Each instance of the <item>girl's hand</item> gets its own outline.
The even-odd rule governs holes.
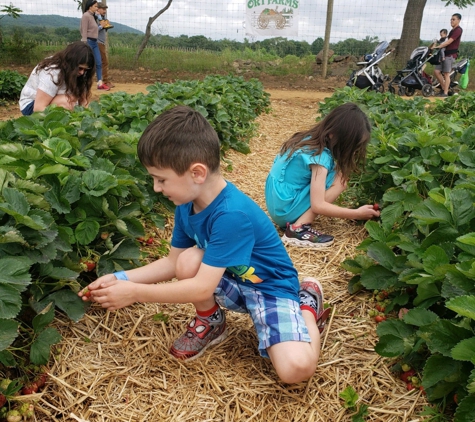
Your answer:
[[[99,278],[90,284],[85,288],[78,292],[78,296],[82,298],[85,301],[94,301],[94,292],[98,290],[103,282],[112,281],[116,280],[116,278],[114,274],[108,274]]]
[[[371,219],[375,217],[379,217],[380,215],[380,211],[375,209],[375,208],[377,208],[372,205],[364,205],[355,210],[356,212],[356,219],[363,220],[367,220]]]

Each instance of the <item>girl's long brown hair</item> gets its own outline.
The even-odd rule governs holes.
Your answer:
[[[344,180],[348,180],[352,174],[359,171],[364,166],[366,154],[366,147],[370,140],[371,128],[369,120],[363,111],[355,103],[346,103],[334,109],[322,120],[317,125],[306,131],[297,132],[281,146],[280,155],[288,154],[288,160],[294,152],[301,149],[309,151],[314,155],[319,155],[325,147],[329,149],[336,163],[336,170],[341,173]]]
[[[88,102],[91,96],[91,90],[95,66],[95,62],[92,50],[85,42],[78,41],[68,45],[64,50],[58,52],[52,56],[46,58],[39,63],[37,67],[37,72],[42,69],[59,69],[60,71],[56,85],[60,86],[64,83],[66,86],[66,95],[71,98],[77,99],[81,105]],[[79,65],[86,65],[89,69],[82,76],[78,76]]]

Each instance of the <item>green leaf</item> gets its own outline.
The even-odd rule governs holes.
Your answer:
[[[28,202],[24,194],[13,188],[5,187],[2,192],[2,194],[6,203],[5,205],[19,214],[23,215],[27,215],[30,209]]]
[[[347,386],[338,396],[344,400],[343,407],[347,409],[355,407],[359,397],[358,395],[352,386]]]
[[[454,422],[475,422],[475,395],[467,395],[458,405],[455,413]]]
[[[452,350],[452,358],[456,360],[462,361],[475,362],[475,336],[469,339],[463,340],[455,346]]]
[[[453,223],[452,217],[450,213],[444,205],[437,202],[431,199],[426,199],[423,203],[417,206],[411,214],[412,217],[418,219],[422,222],[426,224],[431,224],[440,222],[444,223],[448,222],[449,224]]]
[[[390,287],[397,283],[397,275],[393,272],[379,265],[375,265],[364,270],[361,274],[361,284],[366,288],[372,290],[385,289]]]
[[[380,337],[379,336],[379,340],[374,349],[379,355],[386,357],[396,357],[403,354],[405,350],[405,344],[404,340],[400,338],[393,335],[384,335]]]
[[[70,319],[77,322],[83,317],[86,309],[88,308],[89,304],[81,299],[76,293],[71,290],[67,289],[62,289],[48,296],[47,300],[54,300],[56,306],[64,312],[65,312]]]
[[[421,326],[428,325],[432,323],[438,319],[438,315],[433,312],[425,309],[417,308],[413,308],[407,312],[404,316],[403,321],[408,324],[420,327]]]
[[[38,335],[38,336],[33,342],[31,346],[30,353],[30,359],[33,364],[38,365],[45,365],[48,363],[50,354],[51,346],[60,342],[62,338],[58,331],[52,327],[48,327]]]
[[[386,236],[384,231],[380,224],[378,222],[369,220],[370,221],[366,222],[365,227],[368,232],[369,236],[373,239],[381,242],[385,242]]]
[[[87,220],[78,224],[75,230],[75,236],[80,245],[87,245],[95,239],[98,234],[100,229],[100,225],[97,221],[93,220]]]
[[[475,208],[473,205],[473,193],[465,189],[455,189],[451,191],[449,196],[451,201],[451,211],[454,221],[458,227],[468,223],[475,218]]]
[[[367,254],[382,266],[391,271],[394,267],[396,258],[394,253],[385,243],[379,242],[374,242],[368,246]]]
[[[436,320],[434,323],[420,327],[419,332],[420,337],[425,340],[429,349],[433,353],[439,353],[446,357],[451,357],[451,350],[461,341],[468,338],[471,338],[473,335],[471,331],[457,325],[447,320]]]
[[[463,379],[467,377],[465,367],[462,362],[458,362],[449,357],[436,354],[429,357],[424,367],[423,372],[422,384],[427,393],[429,399],[434,400],[445,396],[461,383]]]
[[[10,319],[15,317],[20,313],[22,303],[21,298],[21,293],[14,286],[7,284],[0,284],[0,318]]]
[[[4,365],[6,367],[16,367],[17,363],[13,354],[8,350],[3,350],[1,351],[0,352],[0,363]]]
[[[16,321],[9,319],[5,319],[1,318],[0,321],[0,325],[2,328],[0,331],[0,351],[4,350],[12,344],[18,334],[19,325]]]
[[[461,243],[473,246],[475,246],[475,233],[473,232],[466,234],[459,237],[456,240]]]
[[[475,320],[475,296],[471,295],[466,296],[460,296],[452,299],[446,303],[446,307],[452,310],[458,314],[462,316],[471,318],[471,319]]]
[[[86,170],[83,175],[82,179],[83,185],[82,189],[84,193],[87,193],[93,196],[99,197],[103,195],[108,191],[113,188],[117,186],[117,179],[112,175],[104,171],[98,170]]]
[[[48,325],[53,321],[55,314],[54,309],[53,302],[49,303],[43,310],[34,317],[32,323],[34,332],[39,333]]]
[[[31,275],[29,274],[30,266],[32,265],[32,261],[28,258],[21,256],[12,257],[0,258],[0,284],[4,283],[14,284],[20,286],[22,292],[31,281]]]
[[[445,252],[441,247],[436,245],[432,245],[424,252],[423,257],[423,263],[425,271],[430,274],[434,274],[439,266],[449,263],[449,258]]]

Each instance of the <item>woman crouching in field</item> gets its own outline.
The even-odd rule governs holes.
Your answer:
[[[87,106],[90,98],[93,79],[93,71],[95,64],[93,53],[90,47],[79,40],[69,45],[63,50],[43,60],[35,67],[21,93],[19,103],[20,109],[23,115],[30,115],[34,112],[42,111],[48,106],[53,104],[71,110],[77,105]]]

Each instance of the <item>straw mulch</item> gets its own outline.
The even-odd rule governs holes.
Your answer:
[[[340,268],[340,262],[355,253],[355,248],[365,236],[363,225],[354,222],[323,218],[316,224],[337,238],[333,247],[320,251],[292,248],[288,250],[301,276],[316,276],[321,280],[325,291],[325,299],[333,308],[331,319],[322,339],[322,349],[319,366],[313,378],[307,382],[288,386],[279,381],[269,361],[258,356],[256,336],[248,316],[228,313],[229,336],[224,342],[208,351],[202,358],[189,363],[178,362],[169,356],[168,349],[174,338],[178,336],[194,313],[192,305],[138,304],[116,312],[107,312],[93,306],[79,324],[60,318],[55,323],[63,335],[60,354],[56,356],[48,384],[37,405],[36,420],[41,421],[245,421],[263,422],[276,421],[351,421],[351,412],[343,408],[339,394],[348,386],[352,386],[360,396],[359,404],[369,405],[368,421],[422,421],[418,414],[426,403],[419,391],[407,392],[404,384],[390,373],[390,363],[372,351],[377,340],[375,323],[367,316],[371,306],[367,292],[351,296],[346,291],[350,275]],[[280,99],[272,97],[273,112],[260,118],[260,133],[251,143],[252,153],[246,156],[230,152],[234,170],[225,175],[265,209],[263,193],[265,178],[280,145],[288,136],[313,124],[318,111],[317,94],[314,99]],[[160,312],[169,317],[168,323],[152,318]],[[162,236],[169,237],[169,227]]]

